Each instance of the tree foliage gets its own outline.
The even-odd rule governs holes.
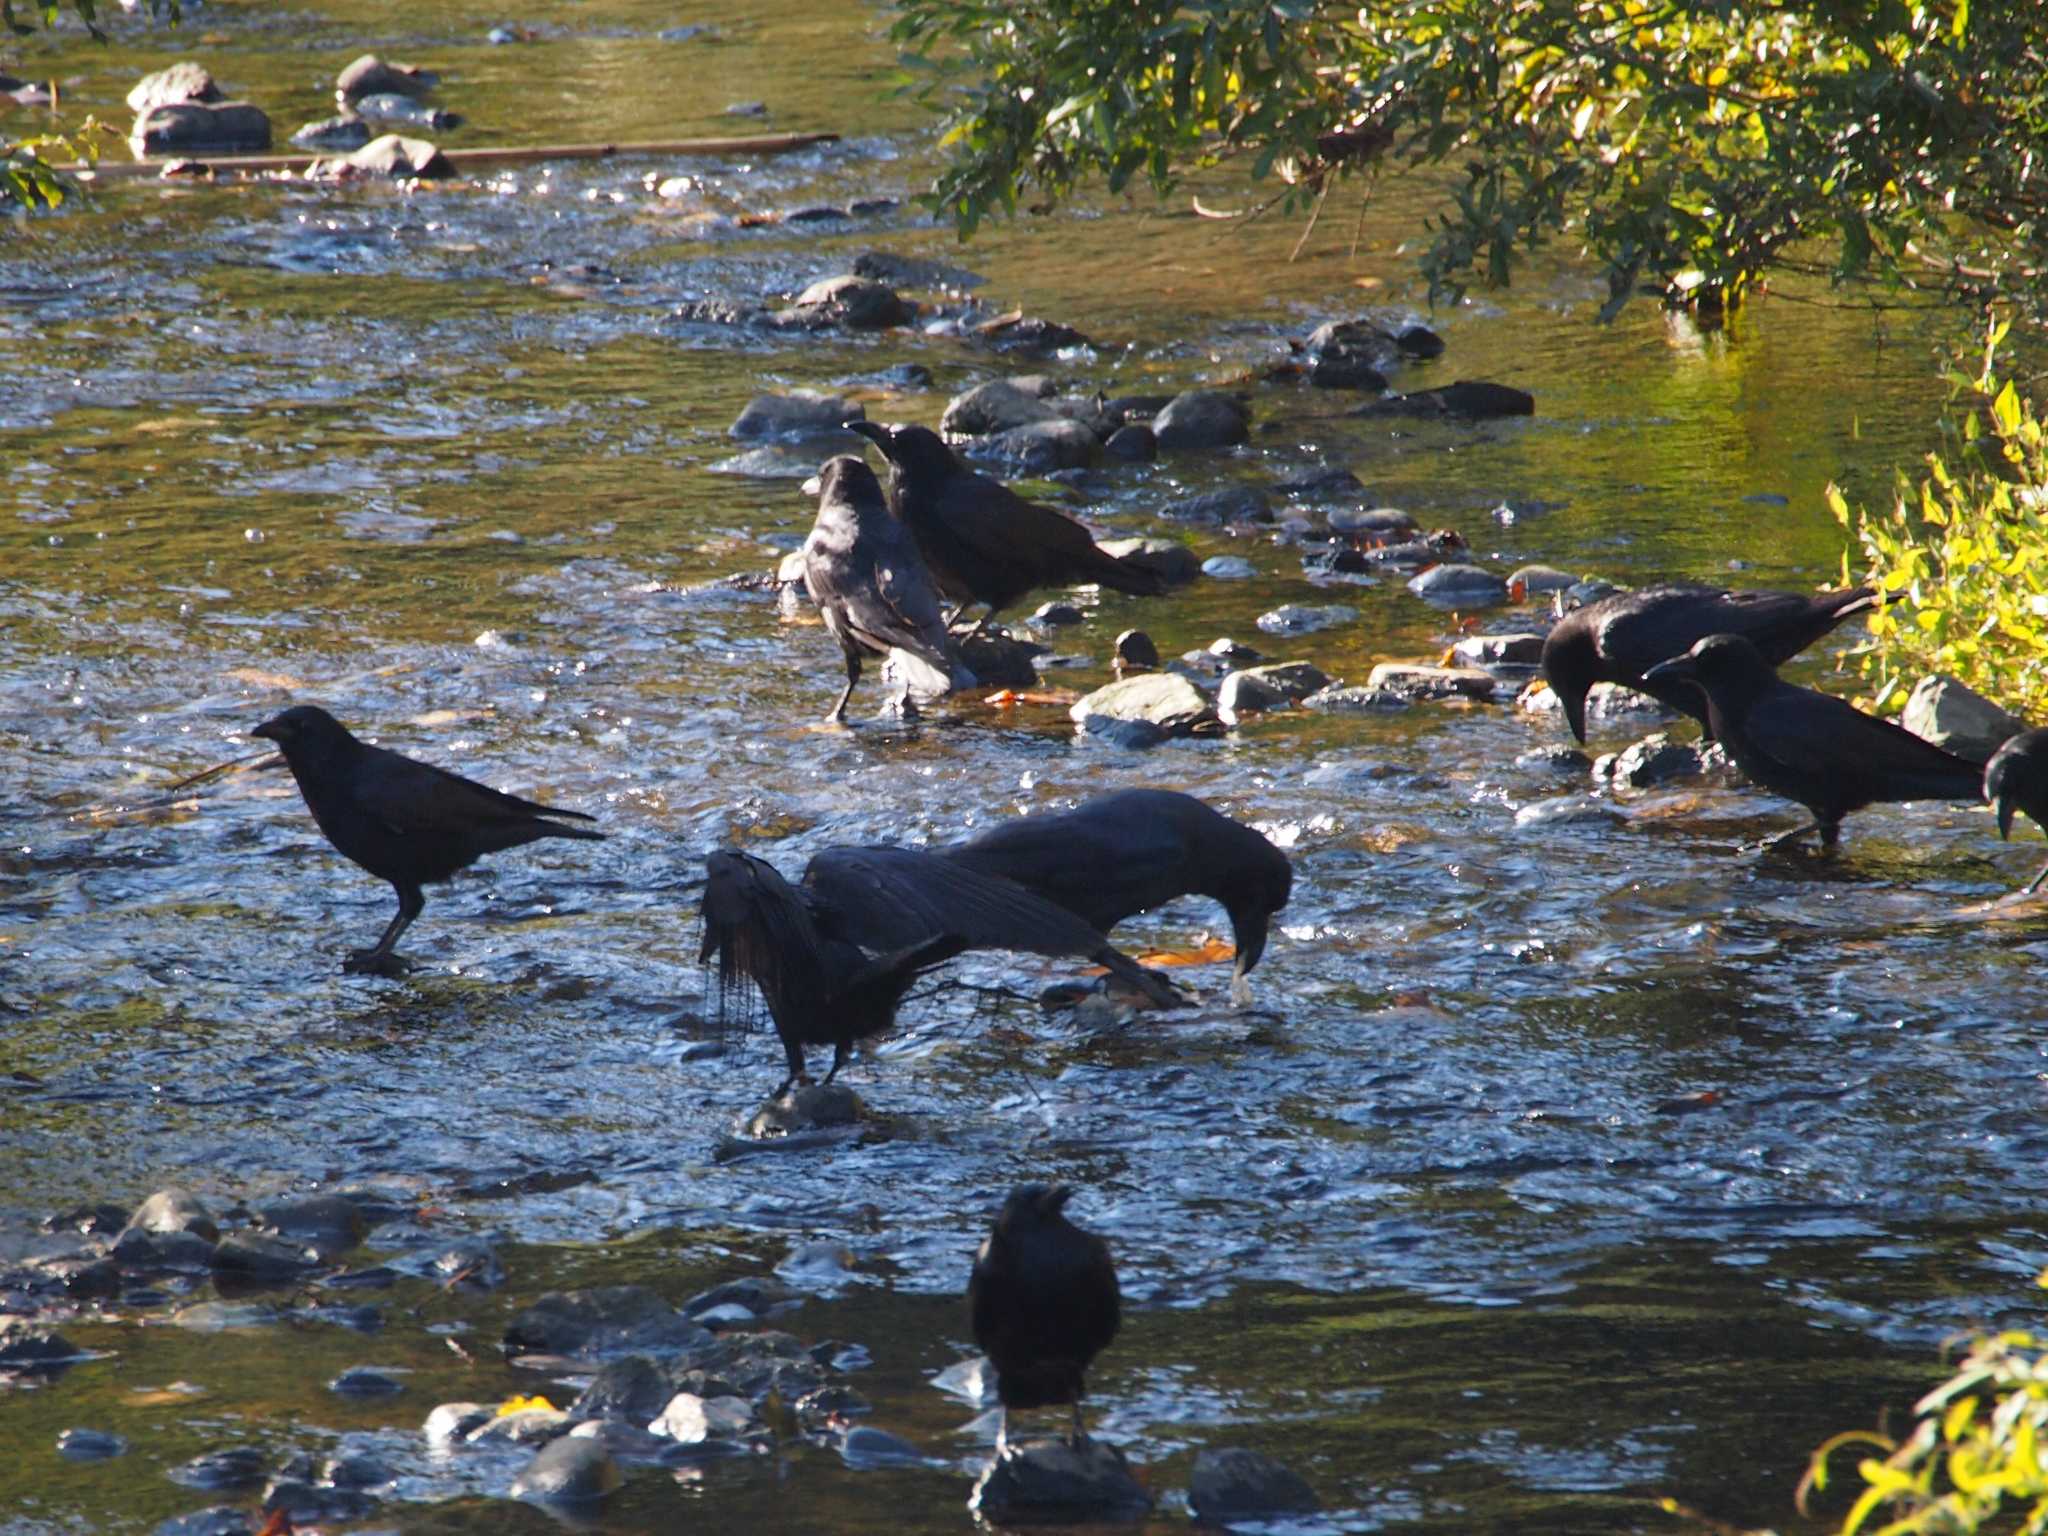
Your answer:
[[[1604,266],[1615,310],[1642,286],[1727,304],[1771,270],[1806,265],[1840,280],[1875,274],[1901,284],[2040,299],[2048,256],[2048,11],[2032,0],[1803,0],[1677,4],[1659,0],[1126,0],[903,0],[894,32],[921,68],[914,88],[945,116],[950,157],[932,201],[968,233],[986,216],[1061,198],[1096,176],[1115,191],[1140,178],[1163,194],[1188,170],[1229,161],[1286,181],[1279,200],[1299,206],[1352,174],[1386,165],[1441,168],[1451,186],[1423,262],[1437,297],[1476,280],[1502,285],[1530,250],[1560,237],[1580,243]]]

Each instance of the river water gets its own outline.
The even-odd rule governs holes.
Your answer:
[[[604,1528],[665,1530],[692,1513],[765,1531],[957,1529],[976,1449],[930,1376],[972,1353],[959,1297],[975,1242],[1011,1183],[1057,1177],[1117,1255],[1129,1320],[1092,1378],[1094,1423],[1144,1467],[1172,1527],[1195,1450],[1250,1444],[1302,1471],[1339,1529],[1664,1530],[1663,1496],[1730,1522],[1784,1526],[1808,1448],[1918,1396],[1951,1329],[2030,1317],[2045,1260],[2041,923],[1982,912],[2034,867],[1976,808],[1917,806],[1856,816],[1838,858],[1739,852],[1795,808],[1718,785],[1620,794],[1620,822],[1518,827],[1518,808],[1586,785],[1513,765],[1564,727],[1505,705],[1259,718],[1224,737],[1137,753],[1076,737],[1063,709],[958,701],[920,723],[817,727],[841,680],[831,642],[723,577],[769,569],[810,524],[798,479],[732,475],[728,424],[761,391],[840,388],[877,418],[933,422],[951,393],[1032,367],[1117,396],[1217,380],[1255,390],[1249,449],[1103,472],[1068,503],[1105,530],[1166,533],[1258,568],[1147,602],[1105,594],[1057,641],[1059,686],[1106,681],[1111,637],[1140,623],[1169,655],[1228,634],[1358,683],[1378,659],[1435,659],[1453,629],[1398,584],[1312,586],[1294,546],[1156,519],[1173,497],[1332,463],[1506,569],[1533,559],[1630,583],[1669,576],[1814,587],[1840,571],[1825,483],[1873,498],[1932,440],[1934,327],[1784,293],[1716,336],[1641,304],[1603,329],[1593,280],[1562,261],[1430,318],[1449,350],[1399,385],[1495,378],[1535,393],[1534,419],[1462,428],[1347,419],[1348,397],[1244,381],[1317,323],[1373,304],[1423,308],[1411,250],[1429,189],[1398,182],[1325,217],[1292,263],[1298,221],[1219,227],[1173,202],[1097,203],[957,243],[910,207],[835,223],[742,224],[741,216],[915,194],[933,165],[929,128],[900,98],[882,12],[765,0],[743,18],[597,0],[505,15],[464,6],[189,7],[183,31],[32,37],[0,61],[109,116],[142,70],[193,54],[290,132],[362,47],[440,67],[458,145],[836,129],[843,142],[781,158],[528,166],[437,189],[112,184],[84,209],[0,236],[0,1258],[32,1251],[48,1212],[183,1183],[218,1206],[363,1182],[410,1193],[437,1234],[489,1236],[509,1278],[482,1299],[403,1281],[379,1335],[275,1326],[199,1336],[116,1302],[60,1321],[101,1359],[0,1397],[0,1531],[140,1530],[205,1501],[160,1474],[211,1444],[371,1444],[409,1469],[382,1529],[547,1531],[548,1516],[502,1502],[510,1470],[428,1464],[416,1428],[433,1402],[535,1389],[490,1347],[505,1316],[549,1286],[631,1279],[678,1298],[822,1240],[850,1251],[853,1270],[777,1326],[866,1345],[873,1421],[930,1449],[933,1467],[855,1473],[822,1449],[629,1479]],[[1126,784],[1184,788],[1261,827],[1295,857],[1297,886],[1242,1014],[1223,1000],[1224,965],[1184,971],[1211,1003],[1107,1030],[954,989],[925,998],[849,1076],[870,1115],[861,1136],[811,1151],[715,1156],[782,1071],[773,1036],[719,1030],[697,965],[693,881],[706,851],[737,838],[788,872],[836,842],[945,842],[1006,815]],[[611,839],[501,855],[431,894],[401,982],[337,974],[388,918],[391,894],[331,852],[280,775],[243,774],[171,802],[165,785],[248,748],[247,728],[293,700],[316,700],[385,743],[600,818]],[[761,337],[675,319],[686,300],[778,301],[872,249],[967,265],[989,314],[1014,306],[1080,327],[1096,347],[1039,365],[940,335]],[[1124,926],[1126,947],[1191,948],[1222,919],[1197,902]],[[364,1359],[414,1372],[398,1406],[338,1400],[326,1379]],[[1294,639],[1260,635],[1254,618],[1285,602],[1347,602],[1357,621]],[[126,1458],[75,1466],[52,1449],[74,1423],[128,1436]],[[982,956],[954,974],[1031,992],[1061,968]],[[1825,646],[1796,675],[1846,690]],[[927,366],[931,389],[889,383],[899,363]],[[485,44],[510,19],[534,41]]]

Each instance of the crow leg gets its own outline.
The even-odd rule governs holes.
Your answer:
[[[424,900],[422,889],[416,885],[394,885],[399,897],[399,910],[371,950],[352,951],[345,960],[343,968],[345,974],[387,974],[392,968],[392,953],[398,939],[423,910]]]
[[[784,1044],[788,1074],[772,1097],[778,1100],[788,1093],[795,1084],[809,1082],[801,1044],[785,1038]]]
[[[1230,986],[1230,997],[1233,1008],[1244,1009],[1250,1007],[1253,1001],[1252,987],[1247,977],[1241,974],[1234,974]]]
[[[1071,1443],[1077,1447],[1084,1443],[1087,1438],[1083,1423],[1079,1397],[1077,1395],[1072,1404],[1071,1427]]]
[[[1840,842],[1840,819],[1818,820],[1816,825],[1820,834],[1821,844],[1824,850],[1833,850]]]
[[[1000,1460],[1007,1452],[1007,1407],[999,1405],[997,1431],[995,1441],[995,1455]]]
[[[843,723],[848,703],[862,673],[861,660],[858,651],[848,650],[845,655],[847,675],[847,682],[844,689],[827,718],[828,723]]]
[[[829,1085],[849,1059],[849,1053],[846,1041],[835,1042],[833,1063],[823,1080],[823,1085]]]
[[[1824,845],[1833,846],[1826,825],[1817,821],[1813,823],[1798,826],[1791,830],[1763,840],[1757,847],[1766,852],[1802,838],[1810,832],[1821,831]],[[1838,837],[1838,826],[1835,833]]]
[[[2032,895],[2041,887],[2044,881],[2048,881],[2048,865],[2044,865],[2042,869],[2022,891],[2022,895]]]

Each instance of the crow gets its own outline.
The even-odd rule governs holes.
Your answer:
[[[2019,734],[2006,741],[1991,758],[1984,771],[1983,798],[1996,807],[2001,838],[2009,838],[2015,808],[2024,811],[2048,832],[2048,727]],[[2048,878],[2047,864],[2021,892],[2032,895]]]
[[[998,481],[967,468],[938,435],[925,427],[849,421],[846,428],[874,441],[890,464],[888,499],[891,510],[910,529],[940,589],[963,609],[972,602],[988,605],[975,633],[1033,589],[1054,585],[1093,583],[1132,595],[1161,595],[1168,585],[1160,575],[1102,552],[1085,526],[1063,513],[1024,499]]]
[[[1017,1186],[1007,1197],[990,1233],[977,1250],[967,1290],[973,1335],[995,1369],[998,1401],[1003,1412],[996,1442],[999,1457],[1006,1449],[1009,1410],[1071,1404],[1074,1441],[1083,1439],[1080,1405],[1087,1366],[1116,1336],[1120,1323],[1120,1293],[1114,1266],[1104,1240],[1073,1225],[1063,1213],[1072,1189],[1034,1183]]]
[[[829,460],[821,469],[821,489],[816,521],[803,547],[805,581],[829,632],[838,642],[845,658],[848,682],[826,720],[839,723],[861,674],[863,655],[885,657],[893,647],[912,653],[959,686],[971,686],[972,677],[948,656],[947,634],[938,595],[910,531],[890,513],[880,484],[862,459],[842,454]]]
[[[1698,640],[1687,654],[1652,666],[1645,680],[1662,687],[1688,686],[1703,696],[1709,728],[1753,783],[1808,807],[1825,848],[1837,844],[1844,815],[1876,802],[1928,799],[1976,801],[1982,792],[1984,769],[1884,720],[1862,713],[1844,700],[1779,681],[1766,657],[1746,637],[1721,633]],[[1810,828],[1800,827],[1771,840],[1771,846],[1801,836]]]
[[[804,1046],[830,1043],[836,1048],[827,1083],[847,1061],[854,1041],[878,1035],[891,1026],[898,1003],[921,973],[969,949],[1000,949],[1091,958],[1165,1007],[1181,1001],[1170,984],[1123,955],[1085,921],[1016,885],[957,867],[933,854],[885,846],[824,849],[809,862],[801,886],[792,886],[762,860],[727,850],[708,858],[700,962],[717,961],[722,994],[729,994],[744,975],[759,988],[781,1039],[790,1071],[774,1097],[805,1076]]]
[[[1122,920],[1184,895],[1204,895],[1222,904],[1231,922],[1237,950],[1232,992],[1241,1003],[1249,999],[1248,975],[1264,953],[1270,919],[1290,898],[1293,871],[1288,856],[1257,831],[1223,815],[1192,796],[1175,791],[1131,789],[1095,797],[1068,812],[1013,818],[962,844],[940,850],[947,859],[977,872],[1009,879],[1063,907],[1107,934]]]
[[[1713,634],[1737,634],[1748,638],[1770,666],[1781,665],[1853,615],[1879,606],[1882,599],[1867,586],[1813,596],[1771,591],[1728,590],[1689,584],[1667,584],[1612,594],[1567,614],[1547,633],[1542,652],[1542,673],[1560,700],[1574,737],[1585,742],[1585,700],[1593,683],[1604,681],[1645,692],[1711,728],[1701,696],[1684,682],[1652,680],[1647,674],[1659,663],[1685,654],[1698,641]]]
[[[594,820],[588,815],[521,799],[439,768],[360,741],[324,709],[300,704],[253,728],[252,735],[275,741],[321,831],[344,856],[396,888],[400,910],[371,949],[351,952],[343,965],[346,973],[388,973],[395,943],[424,907],[422,885],[445,881],[480,857],[548,837],[601,840],[604,834],[551,819]]]

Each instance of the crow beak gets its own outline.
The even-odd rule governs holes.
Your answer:
[[[1233,975],[1243,978],[1257,964],[1263,953],[1268,938],[1268,919],[1264,914],[1248,915],[1242,921],[1232,920],[1237,950]]]
[[[1075,1191],[1071,1186],[1055,1185],[1042,1197],[1042,1208],[1046,1214],[1051,1215],[1061,1213]]]
[[[844,429],[861,436],[874,443],[886,457],[890,457],[893,440],[893,430],[885,424],[862,420],[843,422]]]
[[[1651,668],[1643,674],[1646,681],[1670,683],[1689,683],[1696,687],[1700,686],[1696,661],[1690,654],[1666,660]]]
[[[1586,739],[1585,725],[1586,693],[1580,689],[1567,692],[1559,691],[1559,698],[1569,726],[1575,739],[1583,745]]]
[[[258,725],[251,730],[251,736],[279,742],[283,741],[283,733],[274,719]]]
[[[2010,793],[2000,793],[1995,800],[1999,828],[2002,840],[2009,840],[2011,827],[2014,816],[2014,802]]]

